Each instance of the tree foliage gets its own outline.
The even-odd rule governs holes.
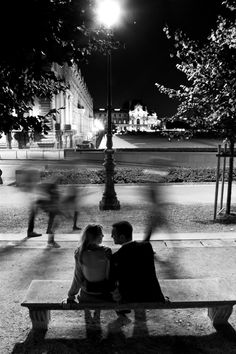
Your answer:
[[[185,119],[194,128],[201,128],[218,130],[223,138],[227,138],[231,141],[235,141],[236,137],[236,99],[235,95],[236,91],[236,24],[235,20],[236,6],[235,0],[228,0],[221,3],[227,8],[227,17],[219,16],[216,24],[216,28],[212,30],[206,41],[202,44],[189,38],[182,32],[178,31],[172,35],[168,27],[163,28],[168,38],[174,42],[175,54],[178,61],[177,69],[184,73],[188,81],[188,85],[180,85],[178,89],[167,88],[160,84],[155,84],[160,92],[166,94],[171,98],[179,100],[179,105],[176,113],[171,120],[180,119]]]
[[[178,61],[177,68],[187,77],[188,85],[181,85],[177,90],[164,87],[163,85],[156,84],[159,91],[166,94],[170,97],[179,101],[179,105],[176,113],[171,119],[185,120],[194,128],[198,128],[218,131],[220,136],[227,139],[229,143],[229,168],[226,207],[226,215],[230,214],[233,175],[234,153],[234,147],[236,139],[236,50],[236,0],[226,0],[221,3],[227,12],[227,16],[219,16],[217,20],[216,26],[211,32],[203,45],[188,38],[182,31],[178,31],[172,36],[167,26],[164,30],[168,38],[174,41],[175,54]]]
[[[93,20],[92,3],[88,0],[8,0],[1,3],[0,26],[1,49],[0,60],[0,133],[7,133],[13,129],[35,130],[39,132],[47,132],[46,117],[38,116],[27,116],[34,102],[35,97],[50,97],[61,90],[66,90],[66,84],[50,70],[52,62],[62,65],[66,62],[70,65],[78,63],[83,60],[95,50],[103,50],[105,45],[113,45],[112,41],[108,41],[104,31],[94,29]]]

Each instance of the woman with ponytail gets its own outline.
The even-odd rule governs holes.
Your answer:
[[[97,224],[90,224],[85,229],[82,235],[81,243],[75,252],[75,267],[74,276],[71,287],[68,293],[67,303],[74,302],[77,294],[79,294],[77,298],[80,302],[109,301],[111,300],[111,285],[109,281],[110,261],[111,255],[112,253],[110,248],[101,246],[103,235],[102,226]]]

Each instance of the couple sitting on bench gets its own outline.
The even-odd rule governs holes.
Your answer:
[[[156,274],[154,262],[154,253],[150,242],[142,242],[132,241],[132,225],[126,221],[122,221],[113,224],[111,236],[115,244],[121,244],[119,250],[112,254],[111,248],[101,246],[103,235],[102,226],[98,225],[88,225],[83,232],[81,244],[75,251],[75,268],[73,281],[68,293],[67,303],[74,303],[76,298],[81,302],[91,302],[118,301],[123,303],[136,302],[166,302],[165,298],[162,293]]]

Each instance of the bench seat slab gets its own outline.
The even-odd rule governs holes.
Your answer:
[[[232,282],[228,282],[224,279],[218,278],[205,278],[203,279],[160,279],[160,285],[165,296],[168,296],[171,302],[171,307],[189,308],[196,307],[214,307],[228,305],[234,305],[236,302],[236,284],[232,287]],[[71,285],[71,281],[63,280],[33,280],[21,305],[32,309],[40,307],[47,309],[62,309],[61,301],[67,297],[68,290]]]
[[[203,279],[160,279],[160,284],[164,295],[168,296],[171,302],[169,304],[151,303],[145,303],[122,304],[112,303],[98,303],[88,304],[84,303],[72,304],[70,310],[98,309],[103,310],[115,310],[127,308],[134,309],[138,308],[149,309],[194,308],[208,308],[208,314],[214,325],[219,324],[226,324],[232,312],[233,306],[236,302],[236,282],[228,281],[221,278],[205,278]],[[28,308],[30,312],[30,316],[32,323],[34,329],[43,329],[47,330],[50,319],[50,310],[64,310],[62,300],[66,298],[68,290],[72,281],[62,280],[33,280],[28,290],[25,298],[21,305]]]

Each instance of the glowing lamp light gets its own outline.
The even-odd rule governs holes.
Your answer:
[[[114,0],[99,0],[97,3],[97,7],[96,11],[98,22],[99,22],[109,28],[115,25],[118,21],[121,15],[121,8],[118,2]]]
[[[104,126],[102,122],[100,120],[96,119],[94,121],[93,131],[96,132],[98,132],[102,130],[104,130]]]

